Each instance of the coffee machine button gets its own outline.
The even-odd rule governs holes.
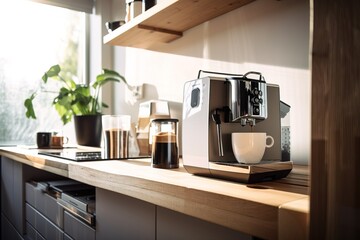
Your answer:
[[[252,100],[253,103],[258,104],[260,101],[261,100],[257,97],[253,97]]]

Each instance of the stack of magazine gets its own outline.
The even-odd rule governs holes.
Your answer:
[[[53,196],[57,198],[57,202],[66,210],[87,223],[92,226],[95,226],[95,187],[72,180],[64,180],[41,182],[40,184],[44,189],[42,190]]]

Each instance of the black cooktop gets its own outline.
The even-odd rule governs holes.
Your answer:
[[[114,160],[118,160],[133,159],[148,158],[151,156],[142,156],[138,155],[134,156],[129,156],[125,158],[105,158],[101,151],[89,152],[72,151],[50,152],[40,151],[39,154],[48,156],[61,158],[67,160],[75,161],[79,162],[86,161],[93,161]]]

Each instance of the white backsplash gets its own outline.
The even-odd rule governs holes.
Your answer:
[[[172,116],[181,119],[181,106],[183,94],[183,86],[186,81],[196,79],[199,69],[233,73],[244,73],[252,70],[262,72],[267,82],[280,85],[281,99],[291,106],[291,149],[292,159],[297,163],[306,164],[310,158],[311,84],[309,57],[309,1],[287,0],[289,1],[256,1],[246,6],[207,22],[185,32],[183,37],[169,44],[161,46],[155,52],[141,49],[117,47],[114,48],[114,68],[126,76],[129,83],[133,85],[144,84],[144,98],[135,103],[124,97],[125,91],[123,85],[115,85],[114,113],[126,113],[132,115],[133,121],[137,119],[139,102],[155,99],[169,100]]]

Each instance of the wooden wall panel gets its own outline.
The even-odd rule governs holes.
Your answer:
[[[360,129],[359,125],[360,119],[360,91],[359,87],[360,79],[360,1],[356,0],[337,1],[319,0],[314,0],[314,28],[312,62],[312,141],[311,166],[310,239],[360,239]]]

